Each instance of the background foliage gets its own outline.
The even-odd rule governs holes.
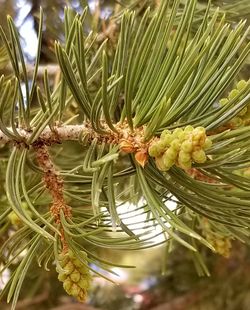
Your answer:
[[[88,35],[84,44],[89,47],[86,60],[89,65],[89,76],[92,80],[91,86],[86,90],[81,70],[77,62],[72,65],[79,55],[78,51],[83,48],[76,38],[74,42],[78,50],[74,51],[59,44],[54,54],[53,40],[63,41],[68,40],[68,47],[73,42],[69,40],[70,33],[66,26],[66,38],[63,22],[63,1],[54,1],[53,5],[45,1],[37,1],[28,3],[26,15],[14,21],[18,24],[21,35],[23,26],[29,20],[35,32],[39,32],[39,5],[43,7],[46,25],[42,41],[41,56],[41,64],[49,64],[48,72],[49,76],[41,76],[38,70],[39,85],[42,92],[32,93],[33,89],[31,84],[31,92],[26,94],[26,100],[29,96],[32,105],[31,116],[38,115],[33,123],[39,127],[50,112],[54,113],[55,119],[61,118],[64,122],[70,120],[73,124],[83,120],[88,116],[99,132],[104,130],[99,122],[100,117],[96,111],[102,107],[107,123],[109,120],[105,108],[105,97],[104,86],[114,88],[111,99],[112,105],[109,111],[114,119],[120,116],[119,95],[119,83],[120,75],[126,74],[123,63],[118,61],[118,65],[113,70],[114,76],[107,77],[108,65],[107,59],[112,59],[117,50],[125,51],[134,46],[128,44],[129,38],[128,25],[132,24],[133,15],[127,13],[120,22],[123,10],[120,5],[116,5],[112,1],[101,3],[99,9],[91,10],[92,14],[87,14],[85,18],[85,32],[92,28],[97,37]],[[159,263],[159,257],[165,256],[166,246],[146,251],[146,263],[140,262],[141,254],[127,254],[116,252],[105,249],[90,248],[96,256],[100,255],[108,260],[112,256],[112,262],[120,263],[142,265],[141,269],[142,274],[133,279],[133,277],[119,288],[110,286],[100,289],[101,283],[97,283],[90,297],[92,304],[109,309],[117,307],[117,303],[124,305],[124,309],[132,309],[139,307],[146,309],[155,306],[154,303],[164,303],[164,297],[171,303],[164,306],[170,309],[185,309],[188,301],[191,309],[233,309],[247,309],[249,296],[247,278],[242,276],[249,267],[248,263],[249,257],[248,251],[237,242],[229,260],[225,262],[224,258],[215,258],[207,249],[184,237],[180,240],[174,229],[172,233],[177,240],[188,246],[186,242],[192,246],[198,246],[208,266],[207,268],[200,257],[193,257],[192,253],[182,248],[176,243],[171,244],[172,251],[167,260],[163,260],[163,264]],[[197,118],[196,124],[206,126],[213,130],[217,125],[216,118],[221,117],[219,122],[226,123],[231,117],[234,108],[235,114],[248,104],[244,98],[249,96],[248,90],[237,99],[236,108],[232,104],[230,108],[224,108],[223,114],[219,111],[208,119],[209,114],[204,116],[204,108],[217,97],[227,97],[228,90],[234,87],[235,83],[243,78],[248,78],[249,74],[247,64],[240,73],[235,74],[244,60],[247,62],[246,46],[249,35],[240,24],[231,36],[231,46],[241,45],[237,52],[230,55],[233,65],[219,75],[219,79],[214,84],[220,80],[219,88],[210,88],[209,96],[206,92],[200,102],[199,106],[183,114],[181,119],[179,113],[185,105],[174,105],[180,110],[171,114],[169,118],[159,121],[159,116],[152,107],[160,105],[162,98],[156,96],[157,90],[164,86],[164,76],[158,76],[158,85],[147,89],[147,93],[139,92],[135,98],[136,104],[129,106],[130,99],[129,90],[133,86],[128,79],[125,89],[127,108],[123,113],[129,119],[129,108],[136,114],[135,125],[141,125],[147,123],[151,135],[159,133],[166,127],[177,120],[181,124]],[[208,167],[204,166],[204,171],[208,172],[208,176],[217,174],[226,184],[229,178],[234,180],[234,185],[245,190],[249,190],[249,181],[233,172],[240,164],[243,169],[248,163],[249,141],[247,133],[239,138],[240,129],[232,134],[218,136],[211,154],[219,157]],[[67,203],[74,204],[75,211],[79,209],[76,219],[81,215],[80,208],[83,204],[89,212],[87,219],[91,218],[90,200],[97,197],[88,197],[91,193],[89,187],[91,182],[84,176],[76,177],[71,171],[82,165],[82,157],[77,154],[86,151],[86,146],[68,142],[65,147],[55,146],[50,150],[57,166],[62,170],[62,174],[68,184],[75,184],[67,189]],[[57,275],[53,271],[46,273],[42,270],[31,266],[24,288],[21,292],[19,307],[32,309],[32,299],[23,299],[33,295],[39,297],[37,303],[44,309],[51,308],[61,302],[64,294],[60,284],[56,279]],[[240,214],[238,207],[242,205],[242,200],[247,207],[248,192],[241,193],[237,188],[234,193],[236,198],[231,202],[218,204],[217,214],[207,208],[205,215],[217,220],[216,228],[222,232],[223,237],[227,237],[228,231],[236,237],[247,242],[249,234],[247,229],[248,223],[248,212],[243,207],[242,211],[244,215]],[[204,202],[212,192],[207,192],[212,185],[194,189],[197,183],[188,179],[183,173],[178,175],[175,169],[170,174],[171,180],[180,182],[179,188],[174,188],[176,197],[181,198],[183,188],[189,181],[193,192],[190,197],[186,196],[184,202],[190,205],[190,201],[194,201],[195,211],[199,210],[202,214]],[[120,199],[138,203],[141,194],[140,189],[135,187],[139,180],[132,177],[124,178],[123,175],[133,175],[133,169],[124,157],[117,172],[117,179],[122,177],[124,181],[115,193]],[[40,168],[32,165],[35,155],[31,153],[28,162],[33,171],[24,175],[28,193],[36,186],[32,197],[41,210],[50,203],[36,175]],[[247,18],[250,13],[248,1],[226,1],[219,16],[222,17],[223,11],[227,12],[226,20],[234,25],[242,18]],[[2,99],[11,99],[17,86],[14,82],[6,87],[6,82],[13,73],[10,68],[6,49],[1,48],[1,69],[7,78],[2,81],[8,91]],[[169,48],[176,48],[166,65],[177,69],[178,63],[173,61],[175,55],[181,56],[185,62],[186,43],[179,39],[185,34],[185,28],[169,44]],[[187,17],[193,9],[191,4],[187,9],[185,22],[192,38],[195,33],[206,11],[207,2],[199,2],[198,9],[194,15],[194,22],[191,26]],[[136,10],[136,19],[140,21],[149,3],[154,8],[158,7],[158,1],[122,1],[125,6]],[[101,163],[97,161],[102,155],[103,150],[100,148],[97,158],[92,158],[93,154],[87,150],[87,159],[83,165],[85,173],[99,177],[89,162],[95,160],[96,166]],[[2,14],[7,12],[15,18],[21,11],[23,3],[20,1],[18,5],[10,1],[6,1],[1,5],[6,7],[1,12]],[[4,146],[1,150],[1,185],[3,193],[7,163],[9,156],[9,150]],[[66,82],[69,86],[66,92],[58,86],[59,78],[57,60],[62,70]],[[1,226],[1,239],[2,244],[11,233],[13,228],[8,223]],[[147,197],[149,191],[140,167],[137,168],[140,183],[144,185],[144,195],[149,199],[157,199],[156,196]],[[28,51],[25,35],[21,41],[24,48],[25,61],[32,64],[35,58]],[[211,45],[210,53],[217,56],[217,66],[224,64],[227,60],[226,56],[212,49],[216,46]],[[27,85],[32,82],[32,70],[27,70],[27,77],[20,75],[20,80],[25,81],[20,86],[27,90]],[[172,222],[183,234],[191,231],[173,216]],[[75,2],[64,3],[81,12],[87,3],[82,0],[82,4]],[[86,100],[86,96],[92,98],[94,93],[96,109],[92,109],[91,114],[87,103],[82,105]],[[152,71],[149,63],[141,73],[145,77],[150,72],[156,74],[151,76],[151,84],[157,75],[156,70]],[[207,273],[209,269],[212,274],[211,280],[198,278],[194,265],[194,260],[198,273]],[[10,180],[14,179],[17,171],[21,169],[17,162],[12,157],[14,170],[9,174]],[[111,212],[112,223],[105,224],[109,234],[116,224],[116,214]],[[102,104],[98,100],[99,85],[93,77],[102,79]],[[122,22],[125,31],[123,40],[118,41],[118,34]],[[8,119],[11,110],[3,110],[3,104],[1,114],[4,120]],[[5,33],[9,27],[13,30],[12,23],[9,18],[8,23],[2,25]],[[202,199],[196,192],[202,189],[204,198],[199,204],[194,196]],[[171,99],[178,101],[179,89],[171,93]],[[101,56],[101,63],[96,65],[93,61],[96,53]],[[1,198],[3,211],[8,203],[4,193]],[[107,55],[102,54],[106,37],[110,38],[106,50]],[[113,300],[106,300],[107,290],[111,290],[108,295],[113,294],[117,297]],[[69,11],[65,13],[68,18],[68,26],[72,23],[73,17]],[[141,61],[143,53],[147,59],[147,50],[140,51],[137,61]],[[153,176],[154,171],[149,169],[148,173],[152,179],[160,178],[160,174]],[[70,70],[78,75],[81,81],[74,81]],[[103,205],[115,205],[110,199],[104,199]],[[179,24],[181,16],[179,12],[174,22],[174,26]],[[79,192],[83,185],[87,194],[80,197]],[[123,228],[130,236],[132,233],[131,229],[124,224]],[[57,110],[53,111],[53,105],[56,101],[61,102]],[[79,24],[82,20],[78,19],[74,31],[80,32]],[[137,286],[141,278],[146,278],[144,286]],[[111,13],[115,13],[115,18],[109,20],[105,17]],[[20,117],[23,122],[29,118],[24,112]],[[215,7],[221,3],[214,1],[212,7],[212,12],[215,12]],[[151,60],[157,53],[157,48],[161,45],[158,41]],[[240,41],[238,36],[240,32],[245,39],[244,43]],[[158,185],[158,193],[162,193],[163,184]],[[44,119],[40,110],[39,105],[43,107],[45,114]],[[181,86],[190,86],[187,78]],[[227,222],[237,225],[242,224],[240,230]],[[155,275],[161,274],[162,267],[165,274],[162,278]],[[184,8],[186,1],[181,1],[181,12]],[[159,67],[161,63],[154,60],[155,68]],[[169,200],[174,200],[168,193],[164,193]],[[154,222],[149,222],[148,228],[154,227]],[[213,198],[219,197],[221,191],[218,191]],[[132,57],[130,71],[134,70]],[[184,221],[190,221],[191,212]],[[146,108],[142,105],[145,101],[149,102]],[[148,16],[148,23],[152,18],[151,12]],[[228,166],[224,167],[223,162],[224,157]],[[216,293],[218,294],[218,298],[210,298]],[[231,209],[225,212],[225,208],[229,205]],[[114,243],[114,247],[119,248],[119,243]],[[43,106],[43,101],[47,100],[47,106]],[[191,105],[191,99],[184,102]],[[197,85],[202,86],[202,78]],[[9,191],[11,191],[10,184],[7,179]],[[180,204],[184,214],[186,209]],[[230,69],[233,74],[231,79],[229,73]],[[225,285],[219,286],[223,279]],[[120,61],[125,57],[117,56]],[[136,90],[136,78],[133,85]],[[50,219],[45,213],[45,220]],[[34,279],[39,279],[34,286]],[[165,185],[170,186],[169,179]],[[211,66],[215,60],[211,58]],[[227,174],[221,170],[226,168]],[[110,177],[109,186],[113,182]],[[98,229],[94,225],[91,230]],[[85,214],[80,220],[86,219]],[[40,95],[46,93],[46,98]],[[201,240],[206,245],[206,239]],[[227,277],[229,269],[231,276]],[[172,88],[178,84],[171,84]],[[150,120],[154,120],[149,127]],[[129,248],[133,248],[132,241]],[[80,199],[74,200],[77,195]],[[50,261],[45,259],[44,264]],[[70,90],[74,96],[73,101]],[[80,64],[84,59],[79,59]],[[150,91],[155,91],[154,96]],[[23,159],[27,156],[23,153]],[[147,266],[153,266],[152,270]],[[74,118],[77,113],[78,119]],[[180,177],[187,182],[181,181]],[[75,234],[80,232],[71,231]],[[219,162],[221,167],[217,167]],[[111,177],[113,172],[109,172]],[[129,190],[125,190],[128,185]]]

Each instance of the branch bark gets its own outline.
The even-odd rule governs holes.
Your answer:
[[[11,128],[6,128],[6,134],[0,131],[0,145],[13,142],[21,147],[26,147],[35,146],[37,143],[49,146],[55,144],[60,143],[63,141],[74,141],[81,140],[81,135],[84,139],[84,143],[90,143],[95,139],[100,143],[119,145],[120,151],[127,153],[135,153],[135,159],[143,168],[148,160],[148,149],[153,139],[149,141],[145,141],[144,134],[144,127],[135,128],[132,132],[126,122],[121,124],[119,123],[115,125],[116,131],[113,131],[103,122],[103,133],[98,133],[94,131],[90,124],[86,123],[81,125],[67,125],[51,127],[47,127],[42,131],[37,139],[32,141],[27,140],[32,136],[32,130],[30,131],[24,129],[16,128],[17,133],[15,135]]]
[[[89,128],[85,125],[66,125],[64,126],[59,127],[54,127],[52,132],[51,127],[46,127],[42,132],[39,138],[41,140],[45,143],[47,142],[49,145],[49,142],[54,141],[56,137],[59,141],[67,141],[78,140],[81,133],[82,134],[89,134],[93,132],[93,130]],[[23,138],[24,142],[31,136],[32,132],[33,131],[28,131],[24,129],[17,128],[17,131],[22,138]],[[6,144],[14,141],[10,138],[2,132],[0,130],[0,144]],[[12,128],[8,128],[8,131],[12,132]]]
[[[48,126],[42,131],[37,140],[32,143],[33,144],[37,142],[49,145],[56,143],[59,143],[63,141],[75,141],[79,140],[80,136],[87,137],[87,140],[91,141],[96,138],[99,142],[103,142],[108,144],[112,143],[115,144],[120,145],[121,150],[127,153],[145,152],[147,153],[148,148],[151,141],[145,141],[144,136],[144,128],[136,128],[132,133],[126,123],[120,124],[116,124],[115,127],[117,131],[115,132],[108,128],[108,126],[104,124],[104,133],[100,134],[93,130],[93,128],[87,123],[80,125],[70,125],[54,126],[52,129]],[[12,142],[27,144],[26,142],[32,134],[32,130],[30,131],[20,128],[16,128],[17,132],[21,137],[21,138],[17,136],[16,140],[0,131],[0,144],[6,144]],[[15,135],[10,127],[6,129],[13,135]]]
[[[55,76],[59,71],[60,73],[60,68],[58,64],[51,64],[41,65],[41,63],[38,67],[37,77],[41,79],[43,78],[45,70],[47,69],[48,73],[51,76]],[[34,69],[34,65],[30,64],[26,64],[26,67],[28,78],[32,78],[33,77]],[[2,70],[4,73],[11,74],[13,73],[13,68],[11,64],[7,64],[5,68]]]

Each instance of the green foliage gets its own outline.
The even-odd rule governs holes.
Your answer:
[[[8,36],[1,27],[0,33],[13,68],[13,77],[8,80],[3,76],[0,81],[0,127],[2,140],[9,144],[8,163],[6,170],[6,193],[8,200],[0,214],[1,234],[11,226],[11,211],[20,219],[23,225],[7,238],[0,249],[5,263],[2,271],[19,261],[2,295],[6,294],[14,309],[25,277],[31,265],[35,262],[46,269],[55,261],[60,274],[60,256],[67,250],[74,254],[75,260],[99,275],[106,276],[95,269],[92,265],[110,273],[114,264],[94,255],[97,248],[107,248],[125,250],[137,250],[155,246],[153,230],[159,224],[166,241],[176,241],[193,251],[200,274],[209,274],[198,251],[201,244],[215,251],[214,242],[202,235],[201,219],[206,218],[217,227],[218,238],[225,236],[249,243],[249,200],[250,180],[243,175],[239,175],[236,171],[249,166],[250,141],[248,124],[220,131],[222,127],[249,106],[250,96],[249,82],[228,100],[227,104],[219,106],[218,101],[236,77],[250,52],[250,43],[245,43],[250,32],[242,20],[232,27],[218,9],[211,13],[208,5],[202,20],[197,27],[196,0],[191,0],[182,5],[182,1],[162,1],[156,11],[151,12],[148,7],[139,19],[134,11],[127,10],[122,15],[115,55],[109,55],[107,40],[99,44],[96,36],[83,27],[87,17],[87,8],[80,15],[69,8],[65,8],[65,43],[55,42],[55,53],[61,72],[59,81],[51,90],[49,72],[45,71],[42,86],[38,81],[37,75],[42,38],[43,15],[41,10],[40,17],[38,52],[31,83],[28,76],[18,34],[12,19],[8,17]],[[158,169],[155,160],[151,157],[147,162],[147,151],[153,140],[167,131],[171,135],[185,128],[194,128],[196,134],[202,128],[203,139],[207,135],[212,142],[209,148],[201,147],[193,156],[192,167],[203,176],[214,180],[209,182],[192,177],[186,168],[191,168],[191,158],[187,167],[181,154],[182,168],[172,164],[166,169]],[[122,205],[135,201],[138,214],[147,214],[146,222],[133,215],[133,211],[123,212]],[[132,152],[121,152],[120,145],[122,141],[130,144]],[[138,152],[145,155],[145,167],[141,166],[138,160]],[[145,232],[139,234],[132,226],[139,223]],[[39,151],[43,146],[45,152],[39,159]],[[75,296],[79,290],[73,292],[67,287],[68,292]],[[177,208],[171,210],[173,201]],[[125,224],[129,217],[132,223]],[[25,250],[26,256],[19,255]],[[25,95],[21,86],[25,85]]]

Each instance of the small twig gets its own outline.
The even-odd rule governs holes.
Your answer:
[[[48,147],[41,141],[37,141],[33,146],[36,153],[36,156],[39,167],[43,170],[44,175],[43,177],[43,181],[45,185],[52,197],[53,202],[50,211],[54,218],[55,223],[60,226],[61,238],[62,246],[64,251],[67,251],[67,244],[65,239],[64,232],[61,222],[60,216],[61,210],[64,214],[65,218],[71,218],[71,207],[66,204],[63,193],[63,187],[64,187],[62,178],[59,174],[51,159],[48,151]]]
[[[104,28],[102,32],[98,34],[97,38],[97,42],[102,42],[106,39],[109,38],[114,44],[115,40],[115,34],[118,28],[118,25],[114,22],[110,22],[108,26],[106,27],[105,23],[103,21],[103,28]]]
[[[92,307],[88,305],[75,303],[67,303],[69,304],[61,305],[57,307],[52,308],[51,310],[97,310],[97,309]]]
[[[192,292],[188,293],[185,295],[177,297],[168,302],[161,304],[151,309],[154,310],[183,310],[187,309],[191,306],[195,304],[201,300],[204,294],[202,293],[204,292],[196,292],[190,291]]]
[[[48,289],[45,289],[42,293],[38,295],[33,297],[29,297],[21,300],[17,302],[16,308],[15,308],[16,310],[23,309],[28,309],[28,307],[41,304],[49,298],[49,293]],[[7,306],[1,305],[3,306],[3,310],[10,310],[11,308],[11,306]]]
[[[38,78],[42,79],[44,75],[45,70],[47,69],[49,75],[51,76],[55,76],[60,70],[60,68],[58,64],[48,64],[44,65],[39,65],[37,75]],[[34,65],[30,64],[26,64],[26,67],[28,78],[32,78],[33,76],[34,69]],[[9,74],[13,73],[13,69],[11,65],[12,64],[7,64],[3,71],[4,72],[8,74]]]

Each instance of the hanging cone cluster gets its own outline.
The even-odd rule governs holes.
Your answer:
[[[192,162],[200,163],[204,163],[207,158],[205,153],[205,149],[210,148],[212,144],[211,139],[207,138],[205,128],[201,127],[193,128],[192,126],[188,126],[184,129],[178,128],[171,132],[168,130],[164,130],[161,135],[159,140],[152,143],[149,149],[149,155],[155,158],[157,166],[160,170],[165,171],[169,170],[174,164],[184,169],[190,169],[192,165]]]
[[[215,232],[211,226],[209,221],[205,218],[203,218],[200,224],[201,224],[202,234],[211,245],[214,248],[215,252],[227,258],[230,257],[231,249],[232,248],[231,239],[225,233],[221,233]]]
[[[59,263],[62,269],[57,268],[58,274],[59,272],[58,279],[63,282],[63,286],[65,290],[69,295],[74,297],[81,302],[85,302],[87,297],[87,292],[90,286],[91,278],[89,270],[87,266],[83,264],[76,258],[70,249],[66,254],[62,253],[59,256]],[[86,252],[85,254],[86,258],[87,256]]]
[[[217,234],[213,233],[209,233],[206,235],[206,239],[214,248],[216,253],[217,253],[227,258],[230,257],[231,247],[232,247],[230,238],[221,236]]]
[[[236,128],[242,126],[249,125],[250,123],[250,101],[249,104],[243,109],[241,111],[238,115],[233,118],[227,123],[227,127],[232,128]],[[221,106],[223,106],[229,103],[229,101],[233,99],[237,96],[238,96],[241,91],[242,91],[247,87],[249,87],[249,82],[244,80],[242,80],[238,82],[235,89],[231,90],[227,98],[222,98],[219,102]]]

